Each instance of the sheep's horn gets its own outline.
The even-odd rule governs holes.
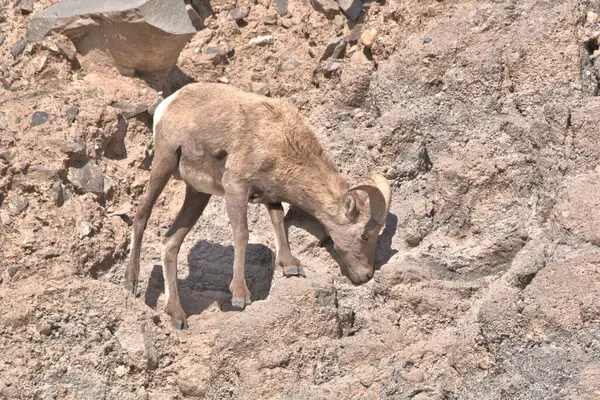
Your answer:
[[[374,184],[362,184],[352,188],[351,191],[356,190],[360,190],[366,192],[369,197],[371,212],[371,218],[377,225],[379,229],[385,224],[391,203],[391,189],[387,180],[381,175],[373,173],[369,177]],[[368,227],[372,229],[376,227]]]

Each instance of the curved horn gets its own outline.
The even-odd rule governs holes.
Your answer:
[[[371,219],[375,221],[379,226],[381,228],[385,223],[390,206],[391,200],[391,189],[387,180],[383,176],[373,173],[369,177],[374,183],[374,185],[370,184],[362,184],[352,188],[351,191],[356,190],[362,190],[368,194],[371,211]]]

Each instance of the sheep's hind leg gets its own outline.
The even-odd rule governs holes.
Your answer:
[[[270,203],[266,205],[269,212],[275,234],[276,246],[276,264],[283,268],[283,274],[288,277],[291,276],[306,276],[299,260],[291,254],[291,252],[285,231],[284,220],[284,213],[282,203]]]
[[[248,200],[246,191],[242,184],[230,183],[225,186],[225,197],[227,213],[232,227],[234,239],[234,254],[233,277],[230,287],[232,294],[232,306],[236,308],[244,309],[246,305],[251,304],[251,294],[247,286],[245,278],[245,268],[246,252],[248,243],[249,235],[247,220],[247,204]]]
[[[177,258],[181,244],[204,210],[210,199],[211,195],[199,192],[188,185],[186,188],[186,193],[184,203],[175,220],[165,235],[162,241],[163,246],[162,253],[163,274],[165,281],[165,286],[166,302],[165,311],[171,318],[172,325],[174,329],[184,329],[188,327],[186,315],[181,306],[178,292],[177,279]]]

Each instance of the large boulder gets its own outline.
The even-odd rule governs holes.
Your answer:
[[[40,41],[52,31],[61,32],[73,40],[79,52],[83,54],[97,48],[110,54],[121,71],[153,72],[171,69],[176,62],[181,50],[196,32],[187,14],[184,4],[181,0],[64,0],[40,12],[33,15],[27,29],[27,39],[32,42]]]

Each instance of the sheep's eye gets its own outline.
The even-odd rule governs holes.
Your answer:
[[[363,234],[362,233],[361,238],[366,241],[369,239],[369,236],[365,234]]]

